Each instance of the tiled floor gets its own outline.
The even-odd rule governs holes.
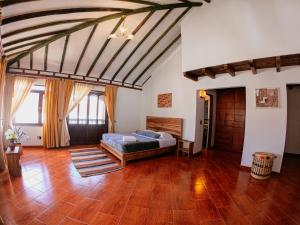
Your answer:
[[[197,224],[213,225],[230,224],[276,224],[281,225],[300,224],[300,159],[285,158],[282,173],[266,181],[258,181],[251,178],[248,172],[239,171],[240,154],[232,153],[226,153],[215,151],[205,152],[200,156],[189,159],[172,155],[129,163],[125,169],[113,173],[86,178],[81,178],[73,166],[67,150],[47,150],[29,149],[24,151],[22,158],[23,177],[10,180],[6,174],[0,175],[0,214],[7,224],[73,224],[122,225],[133,224],[137,225],[172,224],[192,225]]]

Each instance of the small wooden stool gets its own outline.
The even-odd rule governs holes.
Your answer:
[[[10,175],[15,176],[21,176],[21,172],[20,159],[20,152],[21,148],[18,146],[17,145],[13,151],[12,151],[9,146],[8,148],[5,154],[6,154],[7,162],[8,164],[8,168]]]

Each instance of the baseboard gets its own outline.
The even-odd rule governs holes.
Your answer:
[[[43,148],[44,148],[43,145],[22,145],[23,148],[40,148],[38,149]]]
[[[240,165],[240,170],[242,171],[251,172],[251,167],[245,166]]]

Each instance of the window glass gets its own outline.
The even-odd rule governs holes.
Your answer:
[[[15,119],[15,123],[30,123],[34,124],[35,123],[39,123],[39,93],[29,93],[29,94],[25,100],[16,113]]]
[[[89,101],[90,99],[89,106],[89,124],[97,124],[97,107],[98,99],[98,95],[96,95],[92,94],[91,96],[90,94]]]
[[[78,106],[74,108],[70,113],[68,117],[69,117],[69,123],[73,124],[77,124],[78,114]]]
[[[87,96],[83,98],[79,105],[79,124],[86,124],[88,118],[87,117],[87,108],[88,98]]]
[[[106,109],[105,104],[105,98],[102,94],[100,97],[99,95],[99,100],[98,115],[98,121],[99,119],[98,123],[101,124],[105,124]]]

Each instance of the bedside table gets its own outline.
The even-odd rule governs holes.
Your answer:
[[[177,155],[178,157],[179,153],[182,153],[187,154],[189,158],[193,155],[194,142],[193,141],[183,140],[185,139],[180,139],[178,140],[177,149]]]
[[[8,147],[6,152],[5,152],[7,160],[8,168],[10,175],[15,176],[21,176],[21,168],[19,160],[20,160],[21,148],[18,146],[16,146],[14,150],[15,151],[11,151],[10,147]]]

